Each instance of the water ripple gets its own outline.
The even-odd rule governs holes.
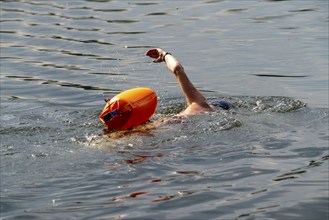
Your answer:
[[[125,24],[132,23],[140,22],[137,20],[130,20],[126,19],[123,19],[119,20],[107,20],[108,23],[120,23],[118,24],[123,23],[127,23]]]
[[[109,45],[113,45],[112,43],[100,41],[101,40],[85,40],[79,39],[67,38],[60,36],[56,35],[51,36],[50,38],[62,40],[69,41],[71,41],[83,43],[93,43],[100,44]],[[42,38],[44,38],[43,36]],[[46,38],[48,38],[47,36]]]
[[[256,17],[252,18],[253,21],[261,23],[262,22],[266,22],[271,21],[277,19],[283,19],[287,17],[294,16],[291,14],[285,14],[283,15],[268,16],[264,16]]]
[[[288,75],[272,74],[252,74],[259,77],[283,77],[281,78],[285,77],[298,78],[309,77],[306,75]]]
[[[93,9],[94,11],[105,12],[124,12],[128,10],[126,9]]]
[[[69,87],[81,89],[86,90],[96,90],[115,92],[119,92],[119,91],[106,88],[97,87],[95,86],[85,85],[74,83],[67,82],[54,80],[47,80],[39,78],[34,77],[22,76],[6,76],[7,78],[11,78],[20,80],[25,81],[35,81],[40,83],[41,84],[51,84],[60,86],[65,87]],[[63,67],[55,67],[58,68],[65,68]]]
[[[36,6],[46,6],[51,8],[62,9],[67,9],[67,7],[63,7],[49,2],[42,2],[44,3],[38,2],[21,2],[24,4],[28,4]]]

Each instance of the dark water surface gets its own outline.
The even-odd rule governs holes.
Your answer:
[[[8,1],[1,1],[1,151],[1,219],[308,219],[328,219],[328,158],[328,0],[303,0],[279,1],[269,0],[227,1],[223,0],[131,1],[90,0],[82,1]],[[235,106],[231,111],[218,110],[212,113],[192,116],[184,119],[181,123],[166,123],[156,128],[150,124],[130,131],[106,134],[98,117],[104,105],[103,97],[111,97],[121,91],[140,86],[150,87],[158,92],[159,102],[154,121],[169,117],[182,109],[184,98],[174,78],[163,64],[152,64],[144,54],[151,47],[161,47],[176,55],[182,62],[191,79],[210,101],[227,99]]]

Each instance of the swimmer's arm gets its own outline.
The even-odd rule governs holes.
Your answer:
[[[184,111],[186,114],[191,113],[206,111],[212,111],[212,109],[207,102],[206,98],[202,95],[200,91],[193,85],[187,76],[183,67],[179,61],[172,55],[171,54],[167,54],[164,58],[168,68],[173,72],[186,98],[189,107]]]
[[[207,102],[205,98],[195,87],[191,82],[187,76],[183,67],[179,61],[172,55],[166,52],[159,48],[155,48],[150,50],[145,54],[148,56],[156,59],[152,62],[160,62],[165,61],[168,68],[175,76],[186,98],[187,102],[189,106],[182,114],[190,114],[200,112],[208,111],[212,111],[212,109]]]
[[[195,102],[201,105],[206,107],[208,105],[205,98],[195,87],[191,82],[187,76],[183,67],[179,61],[172,55],[168,53],[165,57],[165,61],[169,70],[174,74],[185,96],[186,96],[187,102],[190,105]]]

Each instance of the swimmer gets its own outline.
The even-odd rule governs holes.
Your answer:
[[[155,110],[157,101],[155,92],[147,88],[137,88],[128,90],[121,93],[111,99],[107,99],[107,103],[103,110],[102,114],[98,116],[108,130],[124,130],[144,124],[151,117]],[[210,112],[215,111],[215,107],[219,107],[224,110],[229,110],[232,106],[230,103],[224,100],[219,100],[208,104],[207,100],[195,86],[191,82],[187,76],[183,67],[179,61],[171,54],[159,48],[154,48],[146,52],[146,56],[153,58],[155,63],[165,62],[169,69],[175,76],[187,101],[187,108],[180,113],[169,118],[159,120],[153,123],[149,123],[149,125],[157,127],[167,123],[179,123],[183,122],[187,115]],[[150,96],[154,97],[150,103]],[[140,95],[134,94],[136,92]]]
[[[178,115],[187,115],[199,113],[210,112],[214,111],[213,107],[209,105],[205,97],[201,93],[191,82],[187,76],[182,65],[172,54],[168,53],[163,50],[159,48],[154,48],[147,51],[145,55],[154,59],[153,62],[156,63],[165,62],[168,68],[175,76],[180,86],[182,91],[185,95],[188,107],[183,111]]]

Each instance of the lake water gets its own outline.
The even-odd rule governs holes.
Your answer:
[[[328,219],[328,162],[329,156],[328,139],[328,0],[250,0],[246,1],[212,0],[142,0],[28,1],[2,0],[1,8],[1,219],[258,219]],[[176,81],[164,64],[154,64],[144,53],[152,47],[161,47],[175,55],[183,64],[191,80],[210,101],[227,99],[236,107],[229,111],[220,110],[207,114],[195,115],[184,119],[183,123],[167,123],[155,128],[150,125],[123,132],[107,133],[98,118],[104,105],[103,97],[111,97],[124,90],[136,87],[150,87],[156,91],[159,98],[158,109],[152,120],[156,121],[179,112],[184,104],[184,98]]]

